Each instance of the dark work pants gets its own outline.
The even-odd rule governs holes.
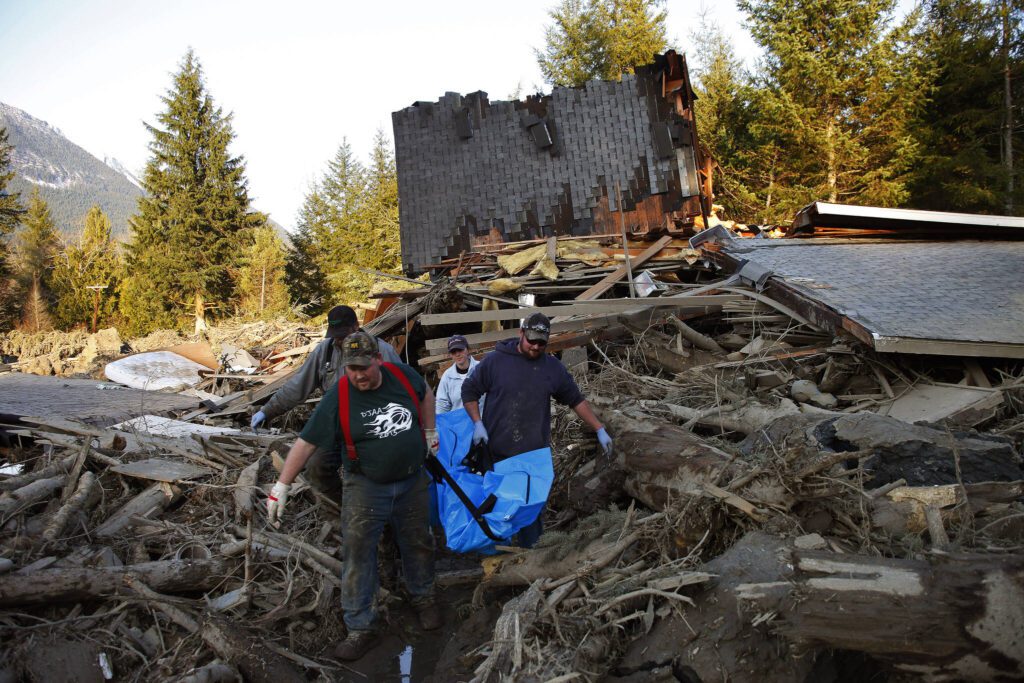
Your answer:
[[[405,584],[414,605],[429,604],[434,598],[434,541],[430,527],[429,477],[423,469],[405,480],[387,484],[377,484],[363,475],[346,472],[342,500],[343,567],[342,578],[342,604],[345,624],[349,631],[374,630],[376,619],[374,601],[379,585],[377,558],[378,542],[386,523],[392,526],[400,553]]]

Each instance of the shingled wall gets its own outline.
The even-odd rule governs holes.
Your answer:
[[[550,95],[530,97],[522,101],[489,101],[485,92],[467,94],[447,93],[435,103],[420,102],[392,114],[398,175],[403,268],[410,273],[421,271],[425,265],[470,250],[472,244],[483,239],[510,241],[556,235],[578,235],[619,232],[618,223],[608,219],[608,211],[617,211],[616,186],[620,189],[623,209],[633,211],[640,202],[667,214],[700,204],[686,201],[699,195],[698,160],[691,123],[663,93],[663,78],[670,64],[681,65],[687,102],[693,101],[684,61],[671,52],[618,82],[593,81],[579,88],[555,88]]]

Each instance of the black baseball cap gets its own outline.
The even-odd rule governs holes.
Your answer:
[[[463,349],[463,350],[468,349],[468,341],[464,335],[452,335],[447,342],[447,347],[449,352],[456,350]]]
[[[333,307],[328,314],[328,325],[325,338],[343,338],[347,336],[358,327],[358,320],[355,312],[351,307],[343,305]]]
[[[527,340],[532,341],[548,341],[550,333],[550,321],[548,317],[538,311],[525,318],[521,326]]]

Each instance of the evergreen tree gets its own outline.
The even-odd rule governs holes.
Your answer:
[[[934,69],[930,95],[914,126],[922,151],[922,158],[913,175],[909,205],[923,209],[991,213],[1004,213],[1008,200],[1012,204],[1013,196],[1007,197],[1007,169],[1003,164],[1007,147],[1000,133],[1006,121],[1004,103],[1004,56],[1001,50],[1003,2],[986,2],[982,0],[931,0],[926,3],[921,38],[925,57]],[[1019,34],[1019,16],[1012,12],[1010,25]],[[1019,56],[1011,54],[1013,72],[1020,69]],[[1011,140],[1019,137],[1014,130]]]
[[[14,171],[10,170],[11,156],[14,148],[8,143],[8,134],[6,128],[0,126],[0,238],[14,231],[18,224],[23,210],[20,204],[20,193],[16,192],[12,193],[8,192],[8,185],[15,175]],[[3,241],[0,239],[0,248],[2,248]],[[0,256],[4,256],[1,251]]]
[[[15,277],[25,297],[22,312],[22,328],[33,332],[51,329],[52,325],[48,312],[51,301],[50,288],[55,255],[59,246],[58,234],[48,207],[36,187],[30,197],[29,204],[20,229],[15,234],[14,253],[13,257]]]
[[[366,229],[363,223],[364,204],[367,188],[367,173],[363,165],[356,159],[348,142],[345,139],[330,162],[323,178],[319,185],[322,204],[317,208],[323,218],[314,224],[314,237],[318,246],[316,260],[327,281],[332,304],[349,303],[360,295],[356,292],[364,288],[365,278],[356,268],[365,255],[361,253],[367,245]],[[382,245],[370,245],[372,250]]]
[[[98,301],[97,325],[104,326],[111,324],[117,307],[117,294],[120,263],[118,248],[111,235],[111,221],[98,205],[94,205],[86,215],[84,227],[77,241],[69,244],[58,254],[52,280],[56,300],[55,317],[58,325],[65,329],[91,322]],[[105,287],[94,291],[88,287]]]
[[[696,98],[694,105],[701,141],[714,161],[714,188],[716,201],[725,202],[729,211],[738,216],[754,217],[762,208],[753,188],[763,185],[757,171],[763,159],[753,160],[749,158],[750,150],[764,148],[755,137],[751,126],[753,117],[752,103],[756,93],[733,50],[731,41],[724,35],[719,27],[706,25],[700,27],[698,34],[703,49],[698,52],[698,59],[693,70]]]
[[[8,249],[6,236],[13,232],[19,224],[23,210],[20,204],[20,193],[8,191],[8,185],[15,174],[10,168],[11,157],[13,149],[9,142],[6,128],[0,127],[0,331],[10,329],[16,320],[19,308],[16,295],[16,283],[11,279],[8,264]]]
[[[767,220],[786,221],[803,205],[814,200],[896,206],[907,200],[907,177],[919,152],[910,126],[921,103],[928,75],[914,48],[911,32],[918,15],[912,12],[902,24],[891,28],[895,0],[738,0],[738,7],[747,13],[753,36],[765,53],[751,128],[763,150],[751,150],[771,166],[771,209],[765,211]],[[769,206],[767,186],[756,188],[764,206]]]
[[[233,272],[237,270],[251,230],[265,222],[266,217],[250,210],[243,157],[232,157],[228,148],[234,137],[230,114],[224,114],[206,90],[200,65],[192,51],[187,52],[171,88],[162,99],[166,109],[156,117],[159,124],[146,126],[152,137],[149,148],[152,155],[142,179],[146,195],[139,200],[138,212],[131,220],[132,240],[127,249],[127,276],[121,289],[121,308],[131,333],[139,333],[163,326],[178,326],[192,316],[198,333],[204,329],[207,310],[226,312],[237,302]]]
[[[660,0],[562,0],[559,6],[548,13],[553,23],[545,28],[545,45],[543,50],[534,50],[546,83],[558,86],[579,86],[592,79],[617,80],[625,73],[632,73],[635,66],[651,63],[654,55],[668,49],[665,27],[666,12],[657,10]]]
[[[319,304],[320,308],[341,303],[351,303],[366,297],[379,278],[364,271],[368,269],[400,273],[400,236],[399,232],[397,175],[392,147],[384,131],[377,131],[368,166],[361,164],[355,157],[348,142],[344,141],[329,164],[323,177],[307,194],[299,218],[298,230],[288,262],[288,280],[293,297],[304,303],[326,296]]]
[[[237,284],[240,297],[240,308],[245,316],[260,318],[269,318],[286,313],[289,309],[289,293],[285,281],[286,252],[284,245],[271,226],[265,225],[253,231],[253,243],[244,255],[243,264],[238,273]]]
[[[325,275],[320,266],[318,235],[326,234],[327,206],[320,189],[314,186],[306,196],[299,214],[296,231],[291,237],[292,244],[287,256],[286,269],[286,280],[293,304],[300,307],[308,315],[317,315],[327,310],[329,293]]]

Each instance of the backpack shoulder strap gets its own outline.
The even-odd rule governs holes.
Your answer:
[[[355,447],[350,428],[350,404],[349,395],[350,387],[347,377],[343,373],[338,384],[339,421],[345,443],[347,453],[349,460],[357,460],[357,456]]]

